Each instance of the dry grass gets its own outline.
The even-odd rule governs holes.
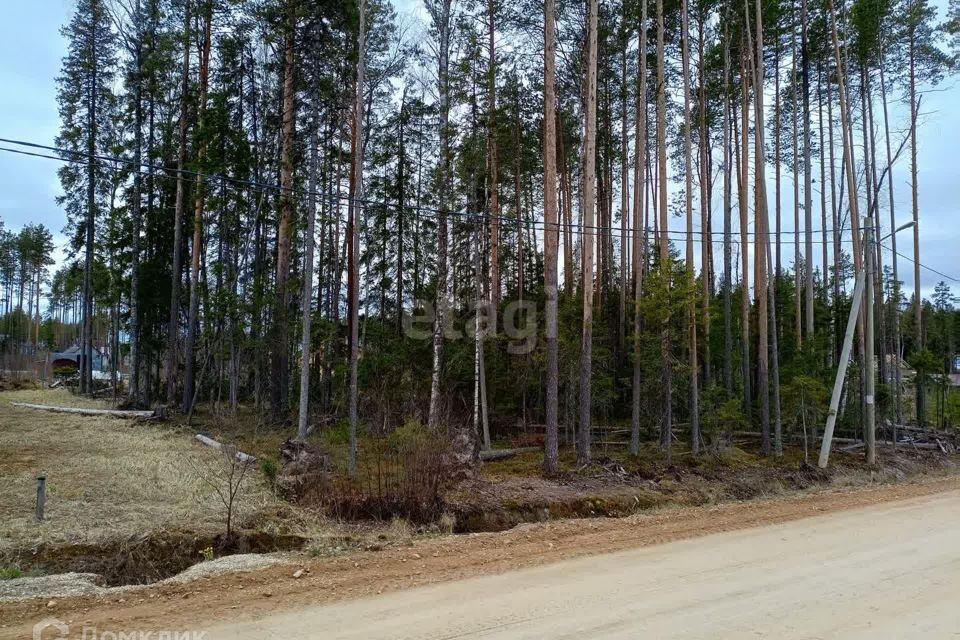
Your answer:
[[[0,394],[0,411],[4,411],[9,407],[9,402],[16,402],[51,405],[53,406],[83,408],[104,409],[110,409],[114,408],[112,404],[106,400],[89,398],[74,394],[64,387],[55,389],[25,389],[7,392]]]
[[[44,543],[92,543],[167,530],[177,531],[222,532],[224,508],[206,480],[224,463],[221,454],[193,442],[186,433],[155,423],[138,424],[122,419],[55,414],[12,407],[10,401],[103,408],[106,403],[79,398],[64,390],[0,392],[0,556]],[[279,513],[281,505],[264,484],[258,469],[253,469],[239,502],[238,514],[241,522],[264,513]],[[47,476],[46,520],[40,524],[33,522],[36,475]]]

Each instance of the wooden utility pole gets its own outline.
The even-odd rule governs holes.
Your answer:
[[[818,464],[821,469],[827,467],[837,415],[845,377],[848,366],[855,331],[864,289],[865,278],[862,272],[858,270],[844,340],[842,346],[838,368],[833,389],[827,418],[823,436]]]

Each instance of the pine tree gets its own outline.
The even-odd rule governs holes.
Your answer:
[[[93,332],[93,297],[92,282],[95,254],[95,231],[98,214],[105,207],[109,182],[107,170],[97,158],[109,153],[115,141],[111,136],[116,132],[110,124],[117,103],[112,90],[116,71],[116,40],[104,0],[78,0],[73,18],[61,31],[69,46],[57,82],[61,130],[56,141],[57,148],[64,149],[64,159],[69,162],[58,171],[63,195],[57,200],[67,213],[68,226],[74,230],[73,247],[84,250],[81,352],[83,356],[81,371],[81,392],[92,392]]]
[[[559,237],[559,227],[557,223],[556,127],[557,108],[555,90],[555,6],[553,0],[546,0],[544,4],[544,139],[543,148],[544,182],[544,284],[546,295],[546,347],[547,355],[545,379],[545,407],[546,435],[544,459],[544,473],[552,476],[557,470],[558,448],[558,343],[557,300],[558,294],[557,253]]]
[[[591,394],[592,386],[593,297],[594,285],[594,258],[595,190],[597,103],[597,52],[598,0],[587,0],[586,88],[584,118],[584,167],[582,191],[583,227],[582,273],[583,317],[580,370],[580,418],[577,445],[577,459],[579,464],[589,463],[591,456],[592,399]]]

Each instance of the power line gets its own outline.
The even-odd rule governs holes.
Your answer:
[[[960,279],[954,277],[944,273],[915,260],[914,258],[909,257],[898,251],[894,252],[900,257],[914,264],[919,264],[920,267],[951,281],[960,283]],[[892,248],[886,245],[881,244],[882,247],[892,252],[893,252]]]
[[[120,157],[85,153],[37,143],[4,138],[0,138],[0,142],[45,150],[76,157],[73,159],[3,147],[0,150],[21,155],[89,166],[91,157],[96,161],[120,164],[130,167],[135,162]],[[183,168],[182,173],[188,182],[199,183],[201,178],[213,182],[226,182],[250,188],[259,192],[287,192],[307,196],[313,196],[329,200],[336,199],[350,204],[350,195],[333,196],[324,193],[301,188],[285,189],[278,185],[231,177],[224,174],[211,174]],[[492,216],[487,213],[464,211],[442,211],[436,207],[422,206],[402,208],[416,211],[416,216],[428,211],[433,216],[446,215],[466,219],[476,222],[485,222],[495,220],[502,223],[517,223],[516,217]],[[570,231],[577,235],[584,235],[588,232],[625,231],[631,233],[649,231],[631,226],[624,228],[617,226],[583,225],[572,225]],[[175,168],[159,167],[150,163],[140,165],[139,174],[175,180],[181,172]],[[702,230],[666,230],[667,237],[686,239],[687,235],[702,236],[723,236],[724,231]],[[361,198],[355,198],[368,209],[372,207],[401,208],[395,203],[389,203]],[[546,231],[545,221],[531,220],[525,223]],[[811,234],[835,233],[834,229],[813,229]],[[823,239],[815,239],[813,244],[824,245]],[[746,235],[752,236],[763,235],[749,230]],[[563,229],[568,226],[558,223],[555,228]],[[764,234],[771,237],[776,235],[775,230]],[[347,220],[338,216],[336,220],[343,223]],[[850,229],[840,229],[841,234],[848,233]],[[737,232],[731,234],[732,238],[743,234]],[[852,243],[851,239],[840,239],[845,243]],[[333,220],[333,216],[325,216],[326,220]]]
[[[86,166],[90,165],[89,154],[36,143],[0,138],[0,142],[72,155],[77,159],[0,146],[0,151],[30,157],[47,159]],[[202,178],[212,181],[228,182],[247,187],[259,192],[283,192],[283,187],[230,177],[223,174],[212,174],[184,169],[185,180],[196,183]],[[651,229],[639,229],[635,227],[567,225],[557,223],[553,229],[557,231],[569,232],[578,236],[606,232],[653,233]],[[467,219],[476,222],[498,221],[503,223],[516,224],[518,218],[466,211],[447,211],[446,215]],[[880,243],[881,247],[928,271],[953,282],[960,283],[960,279],[933,268],[884,244]],[[178,171],[149,164],[142,164],[138,173],[174,180],[178,175],[170,175],[169,171]],[[688,234],[722,236],[722,231],[708,231],[666,230],[666,236],[673,239],[686,239]],[[350,201],[349,195],[335,196],[305,189],[291,189],[294,193],[317,196],[329,200]],[[357,200],[368,209],[379,207],[394,209],[401,208],[396,204],[361,198]],[[114,156],[93,155],[95,160],[132,166],[134,161]],[[443,214],[439,209],[421,206],[405,208],[418,217],[427,212],[434,216]],[[548,224],[541,220],[528,220],[520,222],[546,233]],[[739,245],[740,232],[731,232],[731,239]],[[340,223],[346,222],[344,217],[324,216],[328,220],[336,219]],[[853,243],[853,238],[840,238],[840,243],[849,244]],[[822,239],[813,239],[813,244],[820,246],[824,244]],[[756,231],[750,231],[746,235],[757,236]],[[822,235],[823,229],[810,231]],[[828,239],[825,244],[832,245],[835,241]],[[768,232],[767,235],[774,236],[777,232]],[[827,233],[833,233],[834,229],[828,229]],[[849,228],[840,232],[847,233]],[[157,168],[161,173],[154,173]]]

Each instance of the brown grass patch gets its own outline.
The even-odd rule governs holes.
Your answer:
[[[22,553],[26,549],[69,544],[99,544],[153,532],[184,530],[217,533],[223,528],[224,509],[203,477],[222,461],[218,453],[192,442],[183,432],[155,423],[137,423],[120,419],[57,414],[12,407],[10,401],[31,402],[64,406],[105,407],[105,403],[75,396],[64,390],[7,392],[0,395],[0,541],[0,562]],[[256,471],[250,478],[239,501],[241,521],[279,504]],[[36,476],[47,476],[46,519],[40,523],[34,522]]]

